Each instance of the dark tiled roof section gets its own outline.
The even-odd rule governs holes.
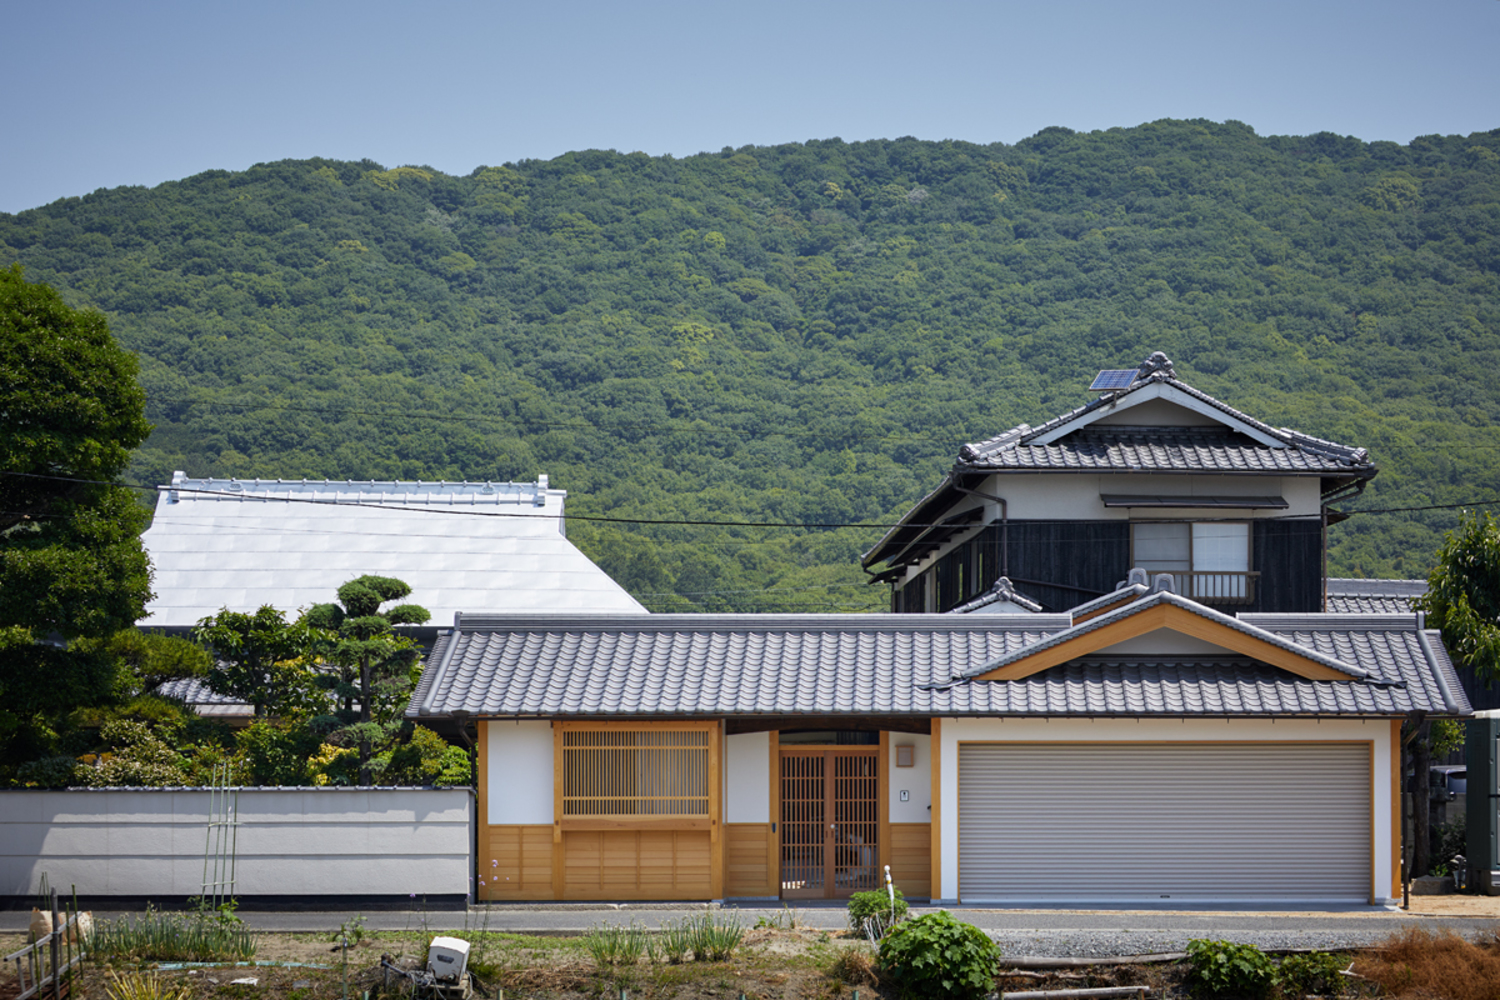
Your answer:
[[[1377,579],[1331,578],[1327,580],[1328,611],[1336,613],[1395,614],[1410,614],[1414,610],[1411,601],[1426,594],[1428,587],[1427,581],[1420,579]]]
[[[202,678],[179,678],[159,684],[155,693],[161,696],[178,700],[190,705],[231,705],[246,704],[243,700],[230,695],[224,695],[213,692]]]
[[[407,714],[445,714],[458,708],[483,715],[686,715],[911,712],[913,690],[951,677],[954,672],[1041,640],[1048,631],[1068,627],[1065,615],[915,616],[832,616],[838,624],[813,616],[652,616],[634,621],[575,618],[551,622],[495,621],[494,629],[464,627],[438,643]]]
[[[1349,471],[1350,464],[1293,447],[1270,448],[1226,427],[1141,427],[1117,425],[1090,425],[1047,445],[1022,444],[964,458],[972,468],[1074,470],[1136,472],[1226,472],[1323,474]]]
[[[1314,682],[1247,660],[1161,658],[1142,660],[1085,659],[1055,667],[1019,682],[964,682],[933,698],[935,714],[1119,716],[1158,715],[1174,716],[1397,715],[1431,705],[1422,692],[1388,684]]]
[[[1345,682],[1310,681],[1242,658],[1088,657],[1011,682],[955,681],[953,677],[1016,652],[1066,628],[1065,615],[852,616],[652,616],[634,621],[585,616],[478,620],[440,638],[406,714],[445,715],[457,710],[488,716],[579,716],[914,715],[1358,715],[1391,716],[1413,711],[1463,715],[1469,709],[1440,645],[1430,633],[1424,650],[1413,616],[1258,616],[1260,628],[1320,656],[1356,664],[1368,676]]]
[[[1050,448],[1043,448],[1033,455],[1029,443],[1096,410],[1113,405],[1121,399],[1155,384],[1166,384],[1217,410],[1233,420],[1282,442],[1311,462],[1315,456],[1324,460],[1301,471],[1335,471],[1368,465],[1368,450],[1328,441],[1284,428],[1274,428],[1164,373],[1156,373],[1136,382],[1127,390],[1104,394],[1081,407],[1059,416],[1036,428],[1023,424],[986,441],[964,445],[960,452],[960,464],[984,467],[1093,468],[1099,465],[1033,464],[1022,460],[1028,457],[1038,461],[1058,457]],[[1266,448],[1247,438],[1235,434],[1243,443],[1241,447],[1270,452],[1287,450]],[[1184,468],[1221,468],[1217,466],[1180,466]],[[1141,468],[1179,468],[1175,466],[1147,466]],[[1168,431],[1172,428],[1151,428],[1160,431]],[[1126,429],[1114,426],[1114,432]]]
[[[1327,602],[1328,612],[1338,614],[1409,614],[1413,611],[1410,599],[1405,597],[1385,595],[1345,595],[1330,593]]]
[[[1229,616],[1167,591],[1161,591],[1086,620],[1064,630],[1053,632],[1038,641],[1033,649],[1028,647],[1007,653],[993,661],[976,665],[963,675],[970,678],[1007,666],[1039,650],[1065,643],[1088,633],[1127,619],[1157,605],[1169,604],[1249,636],[1310,658],[1329,668],[1352,677],[1364,678],[1371,672],[1369,666],[1360,661],[1332,655],[1307,643],[1301,643],[1251,623],[1243,618]],[[1413,627],[1414,623],[1408,619],[1404,627]]]
[[[1414,614],[1326,616],[1310,615],[1246,614],[1240,618],[1297,645],[1349,662],[1356,662],[1372,673],[1371,680],[1406,683],[1413,700],[1412,710],[1467,713],[1472,709],[1459,683],[1451,663],[1436,631],[1418,632]]]

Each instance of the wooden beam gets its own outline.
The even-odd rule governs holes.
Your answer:
[[[931,861],[931,881],[930,892],[932,899],[942,898],[943,872],[942,833],[941,732],[941,718],[933,718],[931,724],[931,742],[930,746],[931,768]]]
[[[1019,680],[1116,644],[1161,629],[1166,629],[1206,641],[1311,680],[1322,681],[1352,681],[1356,678],[1297,653],[1171,604],[1162,603],[1086,632],[979,676],[980,680],[1006,681]]]
[[[892,766],[892,754],[888,731],[882,730],[880,734],[879,753],[877,760],[877,809],[878,825],[877,864],[880,870],[879,877],[883,880],[884,868],[890,864],[891,855],[890,834],[890,774]]]
[[[575,831],[630,831],[653,830],[690,831],[710,831],[716,828],[708,817],[666,816],[620,816],[616,817],[564,817],[560,820],[561,828],[564,833]]]
[[[485,718],[476,719],[477,738],[475,767],[476,799],[475,872],[470,874],[475,880],[475,900],[491,898],[492,889],[487,884],[482,886],[478,883],[486,868],[483,862],[491,851],[489,841],[489,823],[487,798],[488,734],[490,724]]]
[[[1401,898],[1402,814],[1403,810],[1401,785],[1402,753],[1401,735],[1402,723],[1401,719],[1392,719],[1390,723],[1389,774],[1391,800],[1390,805],[1391,847],[1391,890],[1387,898]]]
[[[557,901],[564,898],[566,869],[565,844],[562,827],[564,790],[563,727],[558,721],[553,721],[554,813],[552,867],[552,898]]]
[[[709,807],[711,899],[723,899],[724,873],[723,798],[722,792],[724,759],[723,746],[723,723],[716,723],[710,735],[709,750]]]
[[[779,738],[779,731],[773,730],[768,733],[770,774],[769,802],[771,827],[770,842],[771,859],[770,863],[772,883],[772,894],[780,897],[782,880],[780,868],[781,860],[781,768]]]

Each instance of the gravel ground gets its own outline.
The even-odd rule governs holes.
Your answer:
[[[1006,957],[1099,958],[1153,954],[1178,953],[1184,951],[1189,940],[1204,935],[1190,933],[1134,932],[1073,930],[1069,931],[992,931],[990,936],[1000,944]],[[1222,933],[1222,938],[1240,943],[1254,944],[1266,952],[1286,949],[1310,949],[1334,951],[1371,945],[1390,935],[1392,928],[1382,927],[1363,931],[1257,931],[1236,931]]]

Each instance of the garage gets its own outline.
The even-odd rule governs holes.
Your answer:
[[[1115,902],[1280,901],[1366,903],[1372,896],[1371,742],[958,743],[959,894],[963,902]]]

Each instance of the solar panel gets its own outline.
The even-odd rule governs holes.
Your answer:
[[[1089,391],[1107,391],[1128,388],[1138,376],[1138,369],[1125,369],[1123,370],[1104,370],[1099,372],[1089,387]]]

